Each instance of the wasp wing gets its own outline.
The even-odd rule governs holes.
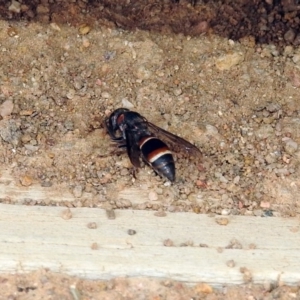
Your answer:
[[[189,156],[190,156],[201,159],[202,158],[202,154],[200,150],[197,147],[186,140],[159,127],[148,121],[147,120],[148,127],[151,132],[156,136],[160,138],[165,141],[171,149],[172,151],[176,152],[180,152]]]
[[[125,130],[126,142],[127,153],[131,162],[134,167],[139,168],[140,168],[140,150],[137,142],[134,136],[129,130]]]

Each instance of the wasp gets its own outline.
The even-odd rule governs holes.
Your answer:
[[[149,165],[161,176],[165,177],[172,182],[175,181],[175,164],[173,155],[170,149],[171,149],[175,152],[181,151],[190,156],[201,158],[201,151],[195,146],[189,142],[157,126],[150,122],[144,117],[138,113],[125,108],[119,108],[112,112],[110,116],[105,119],[104,124],[111,138],[114,142],[118,143],[119,147],[126,147],[129,158],[132,164],[136,168],[140,168],[140,157]]]

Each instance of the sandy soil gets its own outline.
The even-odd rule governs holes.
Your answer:
[[[0,138],[0,163],[2,169],[8,169],[17,183],[23,186],[38,185],[61,193],[66,189],[77,199],[73,201],[37,201],[26,197],[21,201],[25,204],[125,208],[177,211],[193,211],[197,213],[236,214],[262,216],[299,216],[299,180],[300,106],[298,98],[300,83],[300,50],[292,45],[277,46],[256,43],[253,37],[243,37],[238,41],[220,37],[205,29],[197,36],[172,33],[168,30],[162,33],[137,30],[127,31],[119,28],[110,21],[85,18],[76,5],[68,14],[78,16],[72,25],[63,22],[58,11],[50,20],[47,1],[39,7],[37,21],[15,20],[16,13],[10,9],[11,20],[0,20]],[[176,155],[177,179],[173,185],[158,176],[147,166],[141,168],[135,180],[132,175],[130,162],[126,154],[111,155],[111,143],[101,124],[105,116],[118,107],[125,107],[139,112],[152,122],[194,143],[203,152],[203,161],[197,162]],[[131,283],[120,279],[107,283],[90,283],[56,275],[42,275],[42,271],[28,276],[2,277],[1,282],[7,284],[8,299],[41,299],[40,292],[50,299],[80,299],[71,294],[70,285],[73,280],[80,282],[82,299],[177,299],[170,295],[178,293],[178,299],[201,299],[206,297],[203,293],[172,283],[163,285],[156,281],[154,291],[146,290],[144,281],[134,281],[135,290],[122,298],[116,287],[120,285],[128,287]],[[236,299],[272,299],[285,293],[287,299],[299,297],[299,292],[291,288],[288,294],[284,287],[273,288],[247,286],[234,289],[226,288],[227,295],[235,295]],[[147,200],[142,202],[132,199],[132,189],[138,195],[143,194]],[[225,299],[224,290],[214,296],[206,299]],[[1,202],[14,204],[14,197],[5,197]],[[15,284],[19,279],[29,283],[24,285]],[[48,283],[53,294],[45,288]],[[163,286],[162,296],[157,291]]]
[[[73,300],[101,300],[123,300],[127,299],[138,300],[176,300],[193,299],[197,300],[204,299],[214,300],[231,299],[262,299],[266,300],[277,299],[299,299],[300,295],[299,287],[289,287],[266,284],[261,286],[249,284],[242,285],[238,287],[234,286],[228,286],[218,290],[215,290],[210,286],[204,283],[200,283],[192,287],[189,287],[181,283],[169,280],[156,280],[144,278],[118,278],[107,281],[92,281],[84,280],[60,274],[54,274],[46,270],[39,271],[25,275],[14,275],[0,276],[0,280],[2,289],[0,297],[1,300],[27,299],[34,300],[42,299]]]
[[[203,36],[195,38],[179,35],[164,35],[142,31],[128,32],[121,30],[85,25],[75,27],[66,25],[33,23],[24,24],[1,21],[1,102],[0,110],[1,162],[3,166],[9,166],[15,178],[25,187],[35,183],[58,190],[68,188],[77,200],[72,205],[101,207],[108,204],[114,207],[152,208],[156,210],[208,212],[222,214],[270,215],[293,216],[298,213],[297,196],[299,192],[298,174],[300,129],[298,96],[299,77],[298,60],[300,53],[291,46],[286,46],[282,55],[272,45],[257,46],[251,38],[236,42],[213,36]],[[110,155],[114,148],[101,124],[105,116],[117,107],[126,107],[139,112],[155,124],[183,137],[192,142],[203,151],[203,160],[199,163],[177,155],[177,182],[171,185],[147,167],[141,169],[135,181],[132,175],[131,166],[127,155]],[[137,203],[126,196],[126,190],[138,187],[150,200],[146,203]],[[24,203],[31,203],[30,199],[25,199]],[[12,203],[14,199],[3,199]]]

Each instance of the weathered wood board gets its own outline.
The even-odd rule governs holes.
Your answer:
[[[12,205],[0,204],[0,273],[25,272],[47,267],[53,271],[94,279],[106,279],[118,276],[148,276],[158,278],[169,278],[188,283],[203,281],[215,286],[226,284],[239,284],[243,282],[243,275],[240,268],[247,268],[251,274],[254,282],[278,281],[288,284],[297,284],[300,280],[300,224],[298,219],[265,218],[255,217],[228,216],[228,224],[224,226],[218,224],[215,217],[190,213],[169,213],[163,217],[155,216],[153,211],[115,210],[116,219],[109,219],[105,210],[93,208],[71,208],[72,218],[66,220],[62,218],[67,208]],[[232,239],[236,239],[235,244],[240,245],[241,249],[225,248],[231,244]],[[88,225],[95,221],[96,229],[90,229]],[[128,235],[128,229],[136,230],[136,234]]]
[[[40,184],[34,183],[29,186],[23,186],[12,176],[10,167],[6,169],[1,169],[0,176],[0,198],[5,199],[9,199],[13,203],[24,203],[25,200],[29,200],[41,202],[46,202],[51,200],[53,202],[67,201],[71,201],[75,200],[73,195],[68,190],[66,186],[46,187],[42,187]]]

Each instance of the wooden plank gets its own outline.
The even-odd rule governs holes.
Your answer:
[[[34,201],[46,202],[50,200],[54,202],[67,201],[72,201],[77,199],[67,190],[69,189],[65,186],[44,187],[34,182],[29,186],[22,186],[11,174],[11,169],[10,168],[6,169],[2,169],[0,172],[0,199],[8,199],[12,202],[17,203],[23,203],[25,200]]]
[[[49,187],[43,187],[38,183],[33,181],[31,185],[27,186],[22,186],[12,175],[12,170],[9,168],[0,170],[0,199],[6,199],[13,203],[17,203],[22,204],[29,201],[35,201],[38,203],[49,203],[50,201],[59,203],[63,201],[68,202],[76,201],[77,199],[69,190],[67,185],[62,184]],[[133,205],[147,202],[148,200],[149,188],[146,183],[137,187],[126,187],[119,191],[113,191],[113,197],[124,200],[129,200]],[[80,199],[93,199],[94,196],[90,193],[84,192]]]
[[[10,205],[0,204],[0,272],[27,272],[43,267],[56,271],[93,279],[106,279],[118,276],[148,276],[158,278],[169,278],[188,283],[203,281],[215,286],[226,284],[241,284],[244,279],[240,268],[248,268],[255,283],[262,283],[266,281],[280,281],[289,284],[297,284],[300,279],[300,242],[299,219],[266,218],[235,216],[228,217],[228,224],[223,226],[216,222],[216,218],[192,213],[170,213],[163,217],[157,217],[150,211],[115,210],[116,218],[109,220],[104,209],[81,208],[71,209],[72,219],[64,219],[66,208]],[[136,234],[128,235],[128,229],[136,230]],[[98,249],[93,250],[92,243],[97,243]],[[88,224],[92,225],[96,224],[96,229],[90,229]],[[169,248],[163,244],[174,245]],[[182,243],[188,245],[183,248]],[[241,249],[230,249],[236,247]]]

